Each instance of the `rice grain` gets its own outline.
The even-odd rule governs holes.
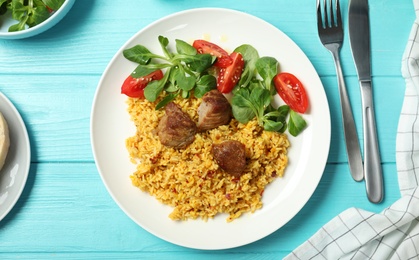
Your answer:
[[[242,124],[233,119],[229,124],[208,131],[197,133],[194,142],[184,149],[176,149],[163,146],[153,132],[158,124],[160,119],[164,114],[164,110],[155,111],[155,106],[158,101],[153,103],[146,100],[128,98],[128,111],[137,129],[136,135],[128,138],[126,144],[132,162],[137,164],[136,170],[131,176],[132,184],[153,196],[161,202],[174,208],[169,217],[174,220],[202,219],[207,220],[221,213],[228,213],[227,222],[232,221],[247,212],[254,212],[262,207],[262,195],[266,186],[277,178],[282,177],[288,162],[287,151],[289,144],[286,134],[264,131],[255,120]],[[221,142],[227,140],[236,140],[246,145],[246,153],[247,165],[243,174],[239,179],[225,172],[217,165],[211,153],[212,144]],[[198,121],[197,108],[202,100],[196,98],[184,99],[179,98],[174,101],[196,122]]]

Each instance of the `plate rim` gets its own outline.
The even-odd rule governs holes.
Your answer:
[[[139,30],[124,43],[117,51],[107,65],[97,86],[92,105],[90,127],[91,146],[98,172],[108,192],[119,207],[127,215],[137,224],[143,229],[160,238],[177,245],[191,248],[209,250],[227,249],[245,245],[254,242],[267,236],[281,228],[300,212],[312,196],[318,185],[324,173],[327,162],[328,155],[330,151],[331,133],[331,123],[329,103],[322,83],[319,76],[312,63],[301,49],[290,37],[277,27],[254,15],[234,9],[211,7],[205,7],[201,8],[194,8],[176,12],[158,19]],[[100,166],[97,162],[97,155],[95,149],[95,138],[93,134],[95,105],[96,105],[101,86],[103,83],[105,75],[108,73],[116,59],[126,47],[133,43],[133,42],[138,36],[159,23],[162,23],[175,17],[194,12],[203,12],[201,11],[218,12],[227,12],[236,14],[244,17],[247,19],[254,19],[274,29],[284,37],[288,38],[298,49],[308,61],[312,67],[323,89],[324,97],[326,101],[325,108],[328,114],[327,119],[327,125],[325,130],[327,135],[326,142],[323,148],[325,150],[324,157],[324,165],[322,162],[321,173],[315,181],[315,185],[312,185],[306,200],[301,204],[293,215],[283,224],[277,228],[275,228],[270,232],[245,243],[241,243],[224,247],[204,247],[192,246],[177,242],[172,239],[168,238],[161,234],[158,234],[149,228],[145,226],[132,216],[120,202],[110,188],[104,177]],[[155,199],[155,198],[147,194],[151,198]]]
[[[0,91],[0,100],[4,100],[9,111],[9,113],[13,114],[14,118],[11,120],[17,120],[17,124],[21,128],[23,136],[22,140],[27,151],[25,151],[27,160],[24,165],[22,170],[18,170],[24,174],[24,175],[20,184],[19,189],[15,197],[11,201],[11,203],[6,210],[2,214],[0,211],[0,221],[4,219],[12,210],[18,201],[21,196],[26,185],[30,170],[31,160],[31,146],[29,136],[26,125],[20,113],[13,103],[5,94]],[[10,131],[10,117],[7,120],[9,127]],[[1,175],[6,174],[2,171],[0,178],[2,178]],[[4,116],[4,111],[1,111]]]

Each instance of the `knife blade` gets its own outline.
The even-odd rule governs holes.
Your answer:
[[[371,75],[371,58],[370,35],[369,10],[368,0],[349,0],[349,7],[348,20],[350,44],[353,57],[358,76],[360,88],[362,103],[363,133],[364,139],[364,170],[367,196],[370,201],[374,203],[378,203],[382,201],[383,197],[383,181],[381,163],[378,144],[375,115],[374,108]]]

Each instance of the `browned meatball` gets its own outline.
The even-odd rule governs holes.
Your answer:
[[[157,134],[162,144],[169,147],[180,148],[185,148],[194,141],[197,130],[196,124],[191,119],[187,113],[183,112],[179,106],[172,102],[166,106],[165,110],[166,114],[162,117],[156,130],[156,134]]]
[[[245,145],[238,141],[233,140],[229,140],[218,144],[213,144],[212,149],[212,154],[217,163],[223,170],[232,175],[236,177],[240,177],[245,169],[246,168],[246,164]]]
[[[219,126],[228,124],[232,117],[232,109],[230,104],[226,98],[222,93],[215,89],[208,92],[202,97],[202,102],[198,108],[197,112],[199,116],[197,125],[199,130],[209,130],[215,128]]]

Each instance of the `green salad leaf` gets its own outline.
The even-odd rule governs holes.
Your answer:
[[[19,22],[10,26],[8,30],[10,32],[25,30],[27,27],[30,28],[39,24],[43,22],[49,18],[53,12],[57,11],[61,7],[65,0],[0,0],[0,15],[4,15],[5,13],[10,12],[12,16],[12,18]]]
[[[303,119],[301,115],[296,112],[292,110],[291,110],[290,114],[290,118],[289,123],[288,130],[291,135],[296,136],[304,130],[307,125],[306,121]]]
[[[243,71],[240,79],[237,85],[238,88],[243,88],[248,87],[251,82],[256,76],[257,75],[256,68],[256,62],[259,58],[259,55],[256,49],[252,46],[248,44],[243,44],[235,49],[234,52],[236,52],[241,53],[243,58],[245,62],[245,67]]]
[[[234,50],[241,53],[245,62],[245,67],[239,82],[233,91],[232,106],[233,115],[240,123],[246,123],[256,117],[258,124],[268,131],[284,132],[288,127],[289,133],[295,136],[306,128],[306,123],[302,116],[292,110],[286,105],[281,106],[276,109],[272,106],[273,96],[276,92],[273,82],[273,78],[279,73],[279,63],[274,57],[260,57],[256,49],[250,45],[244,44]]]
[[[175,39],[175,53],[169,49],[169,40],[163,36],[159,36],[158,40],[163,52],[164,56],[152,53],[149,49],[142,45],[136,45],[123,51],[124,58],[139,64],[131,75],[134,77],[134,71],[137,77],[144,76],[158,69],[165,69],[165,76],[160,80],[151,81],[144,90],[145,98],[153,103],[164,90],[167,94],[155,108],[160,109],[173,100],[176,96],[180,95],[185,98],[190,97],[193,91],[196,97],[201,97],[207,92],[216,87],[216,78],[208,73],[209,68],[213,65],[215,58],[208,54],[199,54],[193,46],[182,40]]]
[[[130,75],[135,78],[141,77],[160,69],[165,70],[163,78],[159,80],[153,80],[144,88],[144,97],[154,103],[164,91],[165,95],[157,105],[156,109],[162,108],[178,96],[188,98],[193,95],[198,98],[202,98],[205,93],[217,87],[217,72],[213,67],[216,57],[209,54],[201,54],[190,44],[182,40],[175,39],[175,51],[170,49],[169,40],[163,36],[159,36],[158,41],[162,49],[163,55],[153,53],[143,45],[137,45],[123,51],[123,55],[129,60],[138,63],[137,67]],[[260,57],[257,50],[249,44],[244,44],[238,47],[233,51],[241,54],[245,63],[240,79],[232,92],[231,104],[234,118],[242,123],[246,123],[255,118],[260,126],[269,131],[284,132],[288,129],[291,135],[296,136],[306,128],[307,124],[300,114],[290,109],[289,105],[282,105],[277,108],[273,107],[273,95],[277,93],[272,79],[279,73],[279,62],[273,57]]]
[[[255,63],[257,71],[262,78],[264,82],[263,86],[272,94],[273,94],[277,93],[273,85],[272,80],[278,73],[279,62],[274,58],[272,57],[261,57]]]

